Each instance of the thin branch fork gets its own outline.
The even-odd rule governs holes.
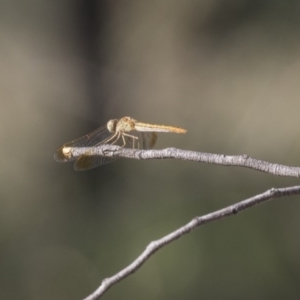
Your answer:
[[[104,279],[98,289],[85,299],[83,300],[94,300],[98,299],[111,287],[120,281],[136,271],[157,251],[168,244],[180,238],[191,231],[205,224],[213,222],[238,213],[244,210],[267,201],[271,199],[280,197],[300,194],[300,186],[293,186],[295,187],[281,188],[277,189],[273,188],[263,193],[242,201],[219,210],[200,217],[196,217],[185,225],[165,236],[157,240],[150,243],[146,248],[143,253],[128,266],[113,276],[109,278]]]
[[[247,155],[237,155],[233,156],[231,155],[217,154],[198,152],[174,148],[167,148],[160,150],[141,150],[124,148],[114,145],[106,145],[108,144],[95,147],[75,147],[71,149],[73,157],[78,157],[87,153],[92,156],[120,157],[140,160],[153,159],[169,159],[171,158],[199,162],[230,166],[240,166],[271,174],[278,176],[300,177],[300,167],[295,167],[272,163],[252,158]]]
[[[103,145],[96,147],[89,147],[73,148],[69,149],[75,159],[82,155],[100,156],[113,157],[121,157],[135,159],[165,159],[169,158],[216,164],[228,166],[240,166],[245,167],[279,176],[300,177],[300,168],[271,163],[255,159],[246,155],[228,156],[230,155],[203,153],[173,148],[168,148],[160,150],[140,150],[124,148],[114,145]],[[271,199],[280,197],[300,194],[300,185],[295,187],[281,188],[277,189],[273,188],[263,193],[216,211],[200,217],[196,217],[185,225],[165,236],[149,244],[140,256],[135,259],[131,264],[116,274],[109,278],[104,279],[98,289],[83,300],[94,300],[98,299],[111,287],[139,269],[154,253],[163,247],[187,234],[198,227],[203,225],[238,213],[244,210],[267,201]]]

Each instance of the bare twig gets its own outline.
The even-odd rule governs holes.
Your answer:
[[[237,203],[209,214],[195,218],[185,225],[160,239],[152,242],[148,245],[143,253],[128,266],[113,276],[109,278],[104,279],[98,289],[84,300],[94,300],[98,299],[111,287],[137,270],[157,251],[161,248],[174,241],[200,226],[238,213],[246,209],[262,203],[274,198],[293,195],[300,194],[300,186],[294,186],[294,187],[271,189],[263,193]]]
[[[192,161],[230,166],[240,166],[272,174],[278,176],[300,177],[300,167],[294,167],[271,163],[264,161],[252,158],[246,155],[239,155],[233,156],[221,154],[215,154],[198,152],[173,148],[168,148],[160,150],[139,150],[124,148],[113,145],[102,145],[102,146],[87,148],[88,147],[70,148],[74,157],[78,157],[83,154],[89,153],[89,155],[112,157],[120,157],[143,160],[146,159],[179,159]]]

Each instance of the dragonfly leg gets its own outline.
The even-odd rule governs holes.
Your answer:
[[[125,147],[126,143],[124,135],[122,133],[122,137],[123,143],[122,148]]]
[[[136,149],[134,148],[140,149],[140,143],[138,138],[134,139],[133,140],[133,149]],[[137,142],[137,147],[135,147],[135,142]]]
[[[117,136],[116,137],[115,141],[111,143],[112,145],[116,143],[119,139],[121,134],[122,133],[118,132],[113,136]]]
[[[128,134],[123,132],[122,135],[123,142],[123,146],[121,147],[125,147],[126,143],[125,136],[131,138],[132,138],[133,142],[133,150],[135,145],[135,140],[139,140],[137,139],[139,138],[133,135]]]
[[[134,136],[132,136],[133,142],[132,149],[135,149],[136,148],[135,144],[137,141],[137,147],[139,150],[139,141],[138,137]]]
[[[118,139],[118,132],[116,132],[116,133],[102,141],[97,145],[103,144],[107,144],[109,143],[116,138],[116,140],[111,144],[114,144]]]

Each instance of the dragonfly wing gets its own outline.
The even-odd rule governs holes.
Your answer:
[[[132,131],[129,133],[122,133],[119,138],[115,143],[111,143],[125,148],[134,149],[149,149],[153,147],[157,139],[157,134],[154,132],[146,132]]]
[[[97,156],[81,155],[76,161],[74,165],[74,169],[77,171],[82,171],[91,169],[114,161],[119,158],[117,157],[111,157]]]
[[[157,134],[154,132],[143,132],[141,133],[142,147],[144,149],[152,149],[155,144],[157,140]]]
[[[108,137],[104,140],[96,145],[95,147],[99,145],[107,143],[123,147],[134,149],[148,149],[153,147],[157,139],[157,134],[153,132],[134,132],[133,134],[127,135],[116,135],[112,138]],[[119,158],[117,156],[113,157],[97,156],[89,155],[89,151],[87,153],[80,156],[76,161],[74,165],[74,169],[78,171],[82,171],[94,168],[114,161]]]
[[[88,151],[82,155],[78,158],[77,159],[74,165],[74,169],[78,171],[81,171],[91,169],[114,161],[119,158],[117,156],[113,157],[108,157],[97,155],[92,155],[92,151]],[[119,134],[115,133],[116,134],[111,134],[97,144],[93,146],[93,148],[101,145],[106,144],[120,145],[122,140],[121,136]]]
[[[113,134],[108,131],[107,126],[103,126],[99,128],[86,135],[63,145],[55,151],[54,158],[56,161],[63,162],[73,161],[77,159],[78,158],[71,155],[69,155],[69,156],[65,154],[64,149],[70,147],[92,147],[100,143],[108,138]]]
[[[72,141],[65,144],[56,150],[54,157],[55,160],[61,162],[76,161],[74,166],[75,170],[86,170],[94,168],[101,165],[115,161],[118,157],[93,156],[88,151],[79,157],[73,156],[69,148],[80,147],[94,147],[99,146],[103,144],[110,144],[133,149],[149,149],[153,147],[156,142],[157,138],[157,134],[154,132],[148,132],[130,131],[130,133],[111,133],[105,125],[84,136]]]

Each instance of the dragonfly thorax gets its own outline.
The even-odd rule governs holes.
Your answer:
[[[111,120],[107,123],[107,129],[112,133],[120,133],[129,132],[135,130],[135,123],[138,122],[134,119],[129,117],[124,117],[119,120],[115,119]]]

